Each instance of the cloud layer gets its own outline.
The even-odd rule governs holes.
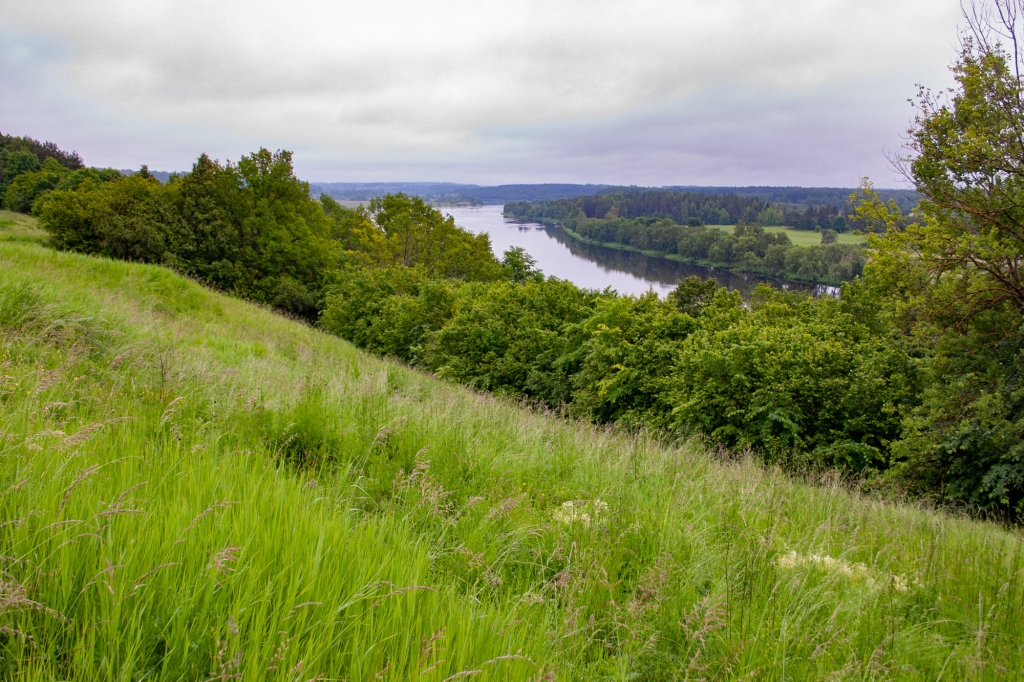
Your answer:
[[[389,179],[634,181],[639,183],[796,182],[813,185],[816,177],[848,178],[885,168],[882,148],[896,144],[911,112],[904,102],[918,81],[945,84],[944,69],[953,56],[958,6],[955,0],[803,0],[553,1],[511,0],[502,3],[386,0],[373,2],[166,2],[0,1],[1,86],[19,101],[0,103],[0,127],[31,120],[30,110],[45,110],[28,133],[76,146],[94,163],[142,162],[183,165],[204,149],[235,158],[255,144],[293,148],[317,179]]]

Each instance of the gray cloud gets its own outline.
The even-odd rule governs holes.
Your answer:
[[[35,77],[3,88],[18,92],[21,103],[0,102],[3,127],[26,116],[18,108],[47,107],[33,134],[61,140],[66,129],[109,164],[134,153],[151,162],[182,166],[202,149],[233,158],[259,144],[297,149],[301,169],[327,181],[370,172],[383,179],[406,173],[455,180],[512,178],[638,182],[747,182],[740,178],[790,178],[809,185],[818,177],[844,178],[885,167],[881,147],[896,144],[908,114],[904,101],[918,80],[940,79],[952,55],[958,9],[956,0],[792,0],[788,1],[726,0],[544,2],[527,0],[499,3],[386,0],[375,2],[171,2],[0,0],[0,25],[11,44],[43,55],[27,67],[13,49],[0,49],[0,69],[17,64]],[[103,146],[120,132],[131,144],[120,153]]]
[[[886,82],[862,81],[792,93],[767,89],[711,88],[671,104],[598,120],[483,130],[478,148],[471,153],[419,155],[380,155],[352,158],[342,163],[312,148],[301,155],[307,176],[345,179],[447,179],[469,182],[605,182],[627,184],[773,184],[849,186],[870,175],[880,186],[896,186],[899,180],[890,167],[886,155],[901,152],[902,137],[913,111],[905,100],[915,88]]]

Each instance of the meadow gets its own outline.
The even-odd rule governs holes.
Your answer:
[[[763,228],[765,232],[775,234],[784,233],[795,246],[813,246],[821,243],[821,235],[820,231],[800,230],[783,226],[767,226]],[[860,245],[865,246],[866,242],[863,236],[850,232],[845,232],[837,234],[837,242],[841,244]],[[731,234],[735,230],[735,225],[710,225],[707,226]]]
[[[834,476],[796,480],[741,453],[710,450],[697,441],[664,443],[649,435],[577,423],[449,383],[357,350],[349,343],[255,305],[210,291],[164,268],[50,250],[25,218],[5,218],[0,228],[0,550],[0,665],[6,678],[30,680],[359,680],[1018,679],[1024,674],[1024,544],[1019,530],[853,493]]]
[[[46,241],[46,235],[38,226],[38,220],[31,216],[6,210],[0,210],[0,240],[7,241],[29,241],[42,242]]]

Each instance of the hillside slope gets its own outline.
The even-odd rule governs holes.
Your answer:
[[[164,269],[54,252],[21,227],[17,238],[0,239],[0,558],[0,667],[18,679],[474,680],[667,679],[1019,679],[1024,673],[1024,552],[1019,532],[859,497],[828,481],[809,487],[748,461],[714,458],[695,443],[676,447],[554,419],[363,354],[345,342],[254,306],[206,290]]]

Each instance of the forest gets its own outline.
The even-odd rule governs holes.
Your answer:
[[[890,491],[1013,518],[1024,514],[1024,321],[1019,196],[1016,174],[985,181],[1000,158],[1024,158],[1024,149],[1000,131],[1024,119],[1018,96],[1024,93],[1001,53],[967,49],[953,71],[962,95],[948,105],[924,98],[910,138],[914,153],[907,170],[922,201],[911,217],[864,185],[855,218],[866,227],[868,257],[836,243],[798,250],[759,226],[772,205],[753,197],[644,192],[508,205],[516,217],[565,221],[582,236],[667,251],[690,257],[846,281],[837,300],[761,288],[748,305],[711,281],[685,280],[667,299],[583,290],[537,271],[529,254],[513,248],[497,259],[486,236],[469,234],[418,198],[399,194],[375,198],[366,209],[346,209],[324,194],[317,200],[294,174],[290,153],[261,150],[230,164],[201,156],[190,171],[161,184],[144,168],[132,175],[88,168],[55,147],[5,137],[4,172],[7,205],[33,212],[57,249],[168,266],[205,284],[320,325],[360,346],[478,389],[513,396],[570,418],[655,432],[670,440],[698,435],[733,451],[752,451],[767,461],[797,470],[833,468],[866,490]],[[792,257],[797,251],[820,259],[814,271]],[[735,221],[732,235],[700,224]],[[970,152],[980,139],[990,146],[984,158]]]
[[[832,206],[808,206],[801,214],[786,210],[777,204],[768,204],[756,197],[655,191],[640,191],[627,193],[604,194],[567,200],[539,202],[510,202],[505,205],[504,214],[517,220],[556,223],[572,236],[595,243],[657,253],[700,265],[796,281],[815,282],[835,285],[862,274],[866,258],[860,245],[836,243],[836,235],[861,226],[856,216],[852,221]],[[785,233],[764,231],[763,227],[790,224],[797,229],[822,232],[821,246],[795,247]],[[713,225],[735,225],[731,231],[724,231]]]
[[[24,213],[29,212],[36,196],[53,189],[70,173],[83,168],[83,161],[77,153],[61,151],[53,142],[40,142],[28,137],[16,137],[0,133],[0,207]]]
[[[754,196],[638,189],[627,192],[618,191],[566,199],[526,202],[509,201],[505,205],[505,215],[519,220],[541,222],[566,222],[574,219],[643,218],[668,219],[680,225],[685,225],[695,220],[707,225],[733,225],[740,221],[768,226],[786,226],[804,230],[832,229],[841,232],[859,227],[854,216],[852,221],[834,205],[810,205],[794,210],[779,203],[770,203]]]
[[[858,194],[858,190],[854,188],[824,187],[783,187],[761,186],[727,187],[703,186],[704,187],[668,186],[661,189],[669,190],[710,194],[734,194],[741,196],[757,197],[765,202],[805,206],[836,206],[843,207],[843,213],[851,213],[855,208],[850,201],[851,195]],[[904,213],[912,211],[920,197],[910,190],[877,189],[877,194],[884,201],[894,200]]]
[[[746,223],[741,219],[729,232],[701,224],[701,220],[691,218],[688,225],[679,225],[669,219],[639,218],[631,220],[619,218],[594,219],[571,217],[559,223],[571,236],[584,239],[593,243],[625,246],[646,252],[674,255],[685,261],[705,266],[797,281],[815,282],[836,285],[861,274],[866,260],[862,246],[836,243],[837,232],[827,228],[822,231],[821,245],[794,246],[785,232],[767,232],[760,223]]]

